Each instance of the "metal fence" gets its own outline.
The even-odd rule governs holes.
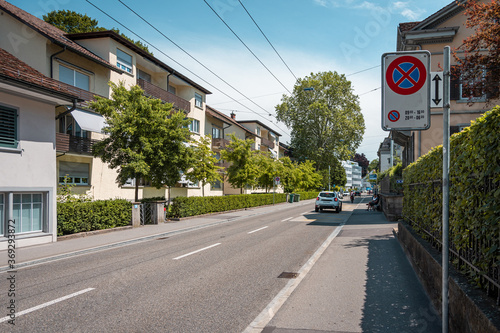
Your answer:
[[[489,264],[487,269],[477,267],[474,263],[482,260],[486,250],[491,251],[500,251],[500,237],[494,237],[489,240],[483,237],[479,237],[474,234],[472,230],[468,230],[468,244],[460,249],[453,241],[455,235],[450,234],[449,239],[449,245],[450,261],[456,269],[474,281],[478,285],[485,290],[487,294],[495,299],[498,306],[500,303],[500,269],[493,261]],[[423,218],[404,216],[404,219],[434,247],[440,251],[442,248],[442,226],[440,222],[425,223]],[[422,183],[409,184],[409,193],[417,193],[423,191],[429,194],[427,202],[421,204],[432,205],[437,204],[442,190],[442,180],[436,180]],[[480,188],[481,192],[486,193],[491,193],[500,187],[499,182],[493,182],[490,177]],[[475,198],[472,203],[471,207],[464,207],[464,209],[473,209],[480,204],[479,198]],[[453,218],[450,211],[450,220]]]
[[[158,219],[157,216],[157,208],[156,210],[157,204],[154,202],[145,202],[140,204],[140,219],[141,225],[152,224],[157,224]]]

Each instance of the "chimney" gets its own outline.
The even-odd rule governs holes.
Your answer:
[[[230,117],[231,115],[231,118],[235,120],[236,115],[235,114],[234,112],[231,112]]]

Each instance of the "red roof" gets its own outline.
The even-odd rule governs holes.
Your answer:
[[[11,81],[15,81],[25,85],[33,86],[36,88],[51,92],[55,92],[72,99],[80,99],[81,89],[74,87],[48,77],[39,72],[6,51],[0,48],[0,78],[6,78]]]
[[[9,14],[16,19],[25,24],[50,40],[54,43],[67,48],[107,67],[114,70],[119,71],[117,67],[73,41],[66,37],[67,35],[65,32],[42,20],[11,4],[3,0],[0,0],[0,9]]]
[[[401,32],[403,32],[408,31],[412,29],[422,21],[417,21],[419,22],[410,22],[400,23],[399,26]]]

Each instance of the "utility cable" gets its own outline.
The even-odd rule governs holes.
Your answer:
[[[288,92],[290,95],[292,94],[288,88],[273,74],[270,70],[255,54],[243,41],[233,30],[224,20],[213,8],[206,0],[203,0],[207,5],[215,14],[226,26],[236,37],[247,49],[261,64]]]
[[[284,64],[290,72],[294,77],[296,81],[298,80],[294,73],[292,71],[275,48],[271,42],[269,40],[265,34],[257,23],[247,9],[240,0],[238,0],[240,4],[257,27],[267,41]]]
[[[238,104],[254,113],[258,115],[264,119],[272,123],[282,131],[286,132],[278,126],[272,121],[255,112],[247,106],[239,102],[230,96],[226,93],[216,87],[198,75],[169,56],[164,52],[160,49],[155,46],[120,22],[104,11],[89,0],[85,0],[90,4],[105,15],[115,22],[123,27],[137,37],[145,42],[175,63],[210,86]],[[267,114],[269,112],[262,108]],[[243,96],[248,99],[244,94]]]

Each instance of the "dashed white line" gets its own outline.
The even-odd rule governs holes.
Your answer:
[[[200,252],[214,247],[219,245],[222,243],[218,243],[211,245],[207,247],[194,251],[180,256],[173,258],[173,260],[177,260]]]
[[[19,312],[15,314],[16,318],[22,315],[41,309],[57,303],[68,299],[82,294],[95,289],[96,288],[88,288],[83,290],[82,290],[66,296],[50,301],[34,307]],[[0,319],[0,323],[3,322],[10,320],[12,318],[9,316],[7,316]]]
[[[251,234],[258,231],[268,228],[268,226],[266,226],[261,228],[248,232],[248,234]]]
[[[280,222],[284,222],[292,219],[294,217],[290,217],[290,218],[285,219]]]

